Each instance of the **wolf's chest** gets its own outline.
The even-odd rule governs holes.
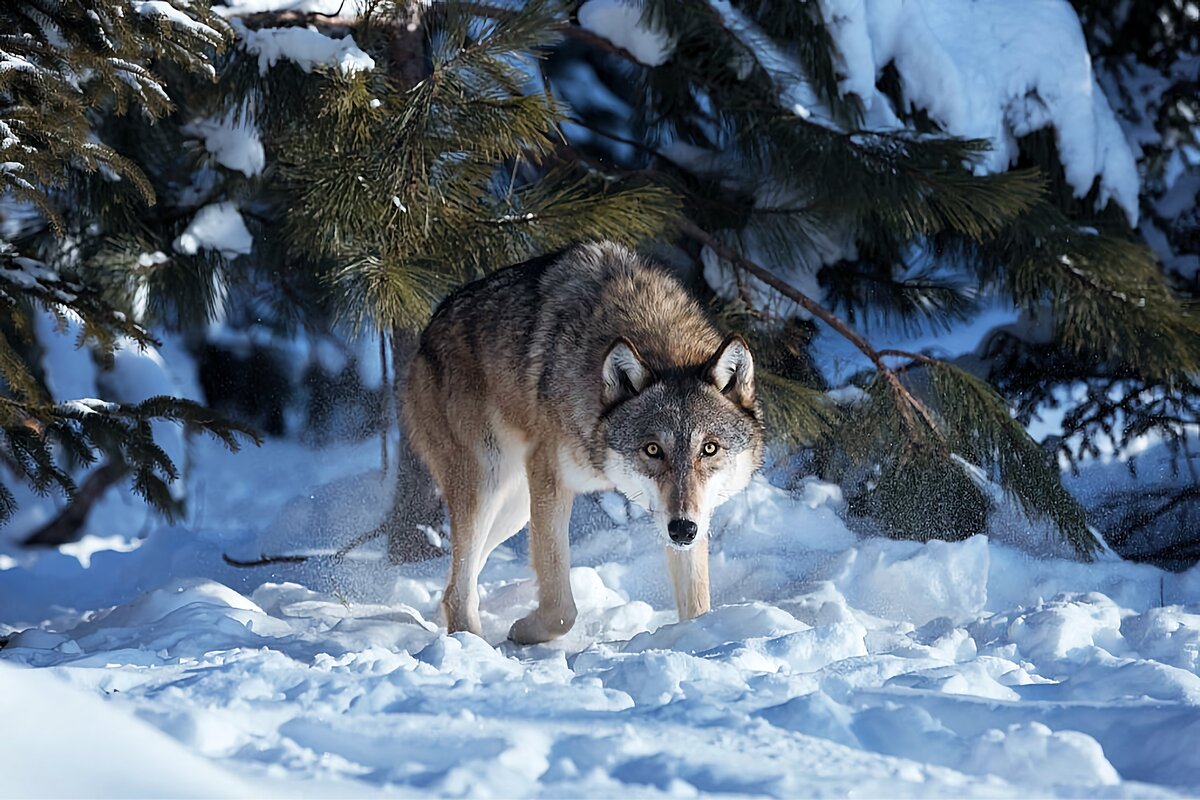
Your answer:
[[[567,488],[578,494],[582,494],[610,490],[614,488],[614,484],[603,475],[592,467],[584,452],[579,449],[563,444],[558,449],[559,477]]]

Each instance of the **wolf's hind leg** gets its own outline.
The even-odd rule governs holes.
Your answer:
[[[546,452],[546,448],[537,448],[530,456],[528,463],[530,506],[530,544],[532,561],[538,584],[538,608],[513,624],[508,637],[518,644],[532,644],[548,641],[564,634],[573,626],[577,612],[570,584],[569,523],[574,494],[559,481],[554,454]]]
[[[672,581],[678,614],[681,621],[694,618],[710,611],[710,596],[708,566],[708,537],[702,537],[688,550],[681,550],[672,546],[666,547],[666,555],[669,573]]]
[[[524,464],[519,462],[513,469],[520,470],[520,474],[511,479],[504,488],[504,494],[497,506],[495,517],[491,524],[484,549],[485,560],[495,549],[520,531],[530,519],[530,498]]]
[[[442,603],[449,633],[467,631],[482,636],[479,612],[478,578],[485,558],[485,547],[491,521],[484,519],[490,497],[480,493],[480,471],[474,464],[460,463],[455,465],[453,486],[447,486],[444,491],[451,522],[451,565]]]

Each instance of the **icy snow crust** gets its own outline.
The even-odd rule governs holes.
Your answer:
[[[185,527],[158,530],[143,540],[91,538],[67,553],[0,553],[0,690],[2,796],[231,796],[294,795],[651,796],[729,793],[746,796],[1176,796],[1200,789],[1200,603],[1200,570],[1177,575],[1115,561],[1089,565],[1037,558],[980,537],[957,543],[905,543],[856,537],[839,521],[837,488],[811,481],[788,493],[760,479],[719,513],[712,566],[715,609],[699,620],[676,624],[658,543],[647,523],[615,496],[577,501],[572,580],[581,615],[573,632],[556,644],[520,649],[503,640],[508,628],[536,599],[522,536],[494,553],[481,579],[484,639],[439,628],[437,609],[446,560],[397,569],[359,551],[357,560],[236,570],[220,562],[222,551],[244,557],[313,547],[326,553],[374,523],[388,497],[375,465],[377,441],[318,452],[273,441],[236,457],[203,443],[194,452],[193,517]],[[71,770],[49,760],[70,752]]]

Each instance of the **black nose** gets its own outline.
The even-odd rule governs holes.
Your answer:
[[[671,540],[677,544],[689,544],[694,541],[699,527],[694,522],[684,519],[674,519],[669,522],[668,526],[668,530]]]

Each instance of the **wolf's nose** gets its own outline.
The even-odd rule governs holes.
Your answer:
[[[684,519],[674,519],[669,522],[668,526],[668,530],[671,540],[677,544],[689,544],[694,541],[699,527],[694,522]]]

